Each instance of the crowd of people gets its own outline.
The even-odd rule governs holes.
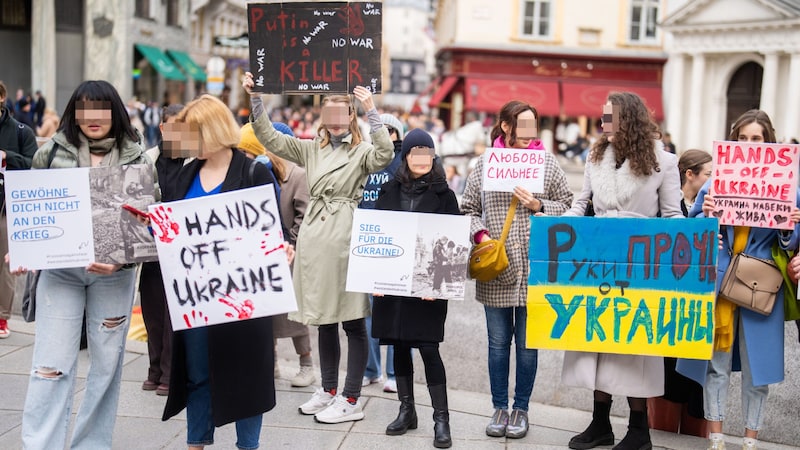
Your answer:
[[[262,415],[277,403],[274,381],[281,376],[276,363],[276,339],[291,337],[300,365],[290,384],[302,388],[318,382],[312,356],[315,350],[319,363],[319,386],[297,412],[330,425],[365,419],[362,387],[379,381],[399,398],[398,416],[386,425],[385,433],[395,437],[419,426],[414,391],[413,352],[420,354],[433,410],[433,446],[452,447],[446,371],[438,346],[445,340],[446,299],[347,292],[348,248],[356,208],[468,216],[473,245],[507,234],[508,267],[493,281],[476,281],[476,299],[484,308],[488,354],[487,371],[493,412],[484,432],[488,437],[524,438],[530,430],[528,411],[537,373],[538,349],[526,347],[530,225],[538,216],[618,216],[667,219],[712,216],[715,195],[710,189],[712,156],[705,149],[674,150],[636,93],[612,92],[606,99],[614,114],[605,114],[593,142],[566,147],[573,157],[583,154],[585,169],[582,190],[573,195],[558,159],[559,149],[544,141],[542,121],[534,105],[511,99],[495,115],[488,138],[479,119],[468,121],[462,138],[445,136],[441,121],[389,111],[379,112],[368,89],[356,86],[352,95],[327,95],[319,108],[267,110],[248,72],[242,84],[250,98],[244,125],[219,98],[204,94],[185,105],[125,104],[112,84],[86,80],[75,89],[60,119],[48,116],[44,97],[10,99],[0,82],[0,154],[12,170],[152,164],[162,203],[204,197],[256,186],[274,186],[297,303],[297,312],[173,332],[159,263],[115,264],[95,262],[86,267],[42,271],[38,285],[37,325],[31,373],[23,414],[22,438],[26,448],[110,448],[119,394],[123,352],[137,283],[148,337],[149,368],[141,388],[167,397],[163,420],[187,410],[186,445],[192,450],[213,444],[215,427],[235,422],[238,449],[259,447]],[[713,358],[709,361],[607,353],[565,352],[561,383],[592,391],[592,419],[587,428],[564,443],[575,450],[610,445],[619,450],[652,448],[650,428],[708,437],[710,450],[725,449],[723,430],[731,370],[741,370],[744,449],[754,449],[764,421],[769,385],[783,381],[783,290],[768,316],[716,299]],[[544,151],[543,188],[535,193],[519,185],[511,192],[484,191],[482,150],[486,147]],[[744,253],[772,261],[776,249],[795,249],[800,243],[800,210],[796,206],[788,217],[796,227],[790,231],[722,225],[717,276],[721,280],[734,254]],[[771,143],[777,141],[770,117],[754,109],[736,119],[727,140]],[[81,331],[87,332],[90,362],[86,391],[68,436]],[[26,273],[25,267],[9,268],[7,259],[0,272],[0,338],[7,337],[13,282],[10,275]],[[610,423],[613,396],[625,396],[630,410],[627,434],[617,441]],[[346,378],[340,383],[340,326],[347,337]],[[783,263],[791,281],[800,273],[800,257]],[[447,286],[448,276],[435,269],[428,273],[434,285]],[[33,130],[47,129],[49,139],[38,150]],[[445,149],[448,138],[463,142],[471,135],[467,149]],[[7,245],[5,213],[0,221],[0,247]],[[317,347],[312,350],[309,326],[318,327]],[[563,134],[575,134],[574,122],[567,121]],[[381,362],[381,347],[386,347],[385,378]],[[512,353],[516,369],[510,374]]]

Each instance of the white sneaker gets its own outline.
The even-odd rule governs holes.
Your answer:
[[[383,391],[389,393],[397,393],[397,384],[395,379],[387,379],[385,383],[384,384]]]
[[[370,377],[364,376],[362,380],[362,387],[365,387],[375,383],[379,383],[383,381],[383,380],[382,376],[376,377]]]
[[[363,419],[364,415],[360,401],[357,401],[355,405],[350,403],[344,396],[337,395],[333,403],[324,410],[315,415],[315,421],[322,423],[333,424],[351,421],[358,421]]]
[[[301,405],[298,409],[301,414],[308,415],[314,415],[324,410],[334,402],[334,396],[320,387],[315,391],[310,400]]]
[[[757,450],[756,443],[754,442],[748,442],[744,441],[743,444],[742,450]]]
[[[300,370],[291,380],[291,387],[305,387],[310,385],[314,383],[316,379],[313,366],[300,366]]]
[[[725,442],[723,439],[719,438],[714,438],[709,441],[709,445],[708,450],[725,450]]]

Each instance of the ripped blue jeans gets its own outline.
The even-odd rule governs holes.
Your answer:
[[[83,398],[78,411],[70,444],[70,449],[111,448],[119,394],[125,343],[129,326],[135,286],[135,269],[124,269],[107,276],[90,274],[83,267],[79,268],[46,270],[41,273],[37,289],[36,328],[31,373],[23,412],[22,435],[24,448],[65,448],[75,388],[79,344],[84,311],[86,315],[90,365],[84,388]]]

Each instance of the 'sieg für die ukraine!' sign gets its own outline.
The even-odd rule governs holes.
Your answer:
[[[757,227],[790,230],[794,227],[788,216],[796,203],[798,158],[800,147],[796,144],[782,144],[714,141],[713,146],[713,178],[712,191],[715,203],[714,217],[718,217],[721,225],[752,226]]]
[[[365,86],[374,93],[381,93],[381,64],[382,2],[305,2],[301,3],[282,3],[248,4],[248,26],[250,57],[250,70],[254,76],[254,92],[273,94],[289,92],[316,93],[350,93],[355,86]]]
[[[684,219],[594,218],[582,217],[532,217],[529,259],[527,345],[533,348],[710,359],[712,351],[718,229],[716,220],[708,218]]]

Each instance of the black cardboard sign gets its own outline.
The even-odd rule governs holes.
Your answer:
[[[254,75],[255,91],[268,94],[289,93],[350,93],[356,85],[365,86],[376,94],[381,92],[381,47],[383,10],[381,2],[315,2],[311,3],[286,3],[248,4],[248,27],[251,71]]]

